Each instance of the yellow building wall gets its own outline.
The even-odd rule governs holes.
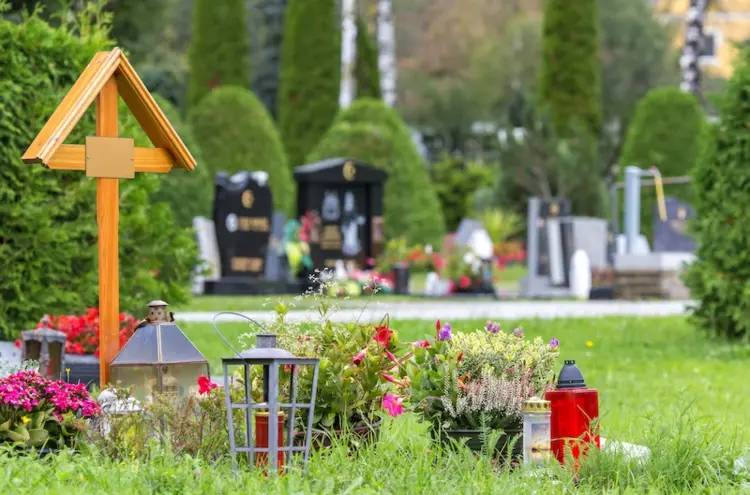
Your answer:
[[[733,44],[750,40],[750,0],[711,0],[709,10],[704,26],[705,32],[714,34],[716,41],[716,55],[714,60],[704,60],[702,64],[704,71],[713,75],[727,78],[731,75],[737,51]],[[684,45],[685,14],[689,6],[689,0],[656,0],[655,5],[655,13],[675,27],[675,35],[674,44],[676,48],[680,48]]]

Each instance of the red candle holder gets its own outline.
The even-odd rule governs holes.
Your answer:
[[[269,413],[265,412],[255,412],[255,440],[256,448],[260,448],[269,449]],[[277,435],[278,441],[278,447],[284,447],[284,434],[285,414],[279,411],[278,420],[278,431]],[[268,463],[268,452],[257,452],[255,465],[259,467],[265,467]],[[285,451],[280,451],[277,455],[277,467],[280,473],[283,473],[284,469]]]
[[[564,465],[566,453],[570,452],[574,461],[574,468],[578,469],[580,457],[586,454],[591,445],[600,448],[600,440],[598,424],[599,412],[597,390],[586,387],[581,371],[573,360],[566,360],[565,364],[560,373],[556,389],[546,392],[545,399],[550,401],[551,407],[551,445],[553,453],[560,463]]]

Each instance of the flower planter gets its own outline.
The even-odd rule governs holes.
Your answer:
[[[379,439],[380,430],[382,425],[382,419],[371,424],[357,426],[349,430],[349,439],[348,446],[350,449],[357,450],[363,449]],[[319,430],[313,430],[311,441],[311,448],[316,450],[331,447],[334,438],[340,437],[345,432],[341,429],[335,429],[331,431]],[[305,439],[304,432],[296,432],[294,442],[295,446],[299,446],[303,445]]]
[[[100,360],[93,355],[86,355],[66,354],[64,362],[63,379],[70,383],[85,383],[90,390],[94,386],[99,386]]]
[[[496,456],[501,459],[505,459],[507,454],[508,446],[515,440],[512,450],[512,457],[519,460],[523,455],[523,432],[522,427],[507,428],[504,433],[499,439],[494,449]],[[463,439],[467,439],[465,445],[471,450],[475,452],[481,452],[483,447],[481,438],[482,434],[481,430],[456,429],[454,430],[442,430],[440,434],[440,439],[443,444],[448,445],[452,445],[452,440],[460,443]]]

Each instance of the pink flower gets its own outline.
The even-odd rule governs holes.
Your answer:
[[[386,394],[383,398],[382,402],[382,406],[388,413],[391,417],[396,417],[403,414],[402,398],[400,398],[392,394]]]
[[[396,363],[399,363],[397,359],[394,354],[387,350],[385,350],[385,353],[388,358],[392,361]]]
[[[212,382],[208,377],[204,376],[200,376],[197,380],[199,387],[199,394],[204,395],[210,393],[211,389],[217,388],[219,386]]]
[[[390,375],[383,373],[381,373],[381,377],[387,381],[391,383],[398,384],[400,385],[401,384],[397,379]]]
[[[367,348],[363,349],[356,355],[352,358],[352,364],[359,365],[364,359],[366,355],[367,349],[365,349]]]
[[[430,342],[427,340],[422,340],[424,341],[419,341],[412,343],[413,347],[418,348],[425,348],[425,349],[430,347]]]

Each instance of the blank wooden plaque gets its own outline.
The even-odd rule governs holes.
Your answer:
[[[135,173],[134,150],[134,140],[130,138],[104,137],[86,137],[85,142],[86,159],[85,157],[86,174],[88,177],[133,179]]]

